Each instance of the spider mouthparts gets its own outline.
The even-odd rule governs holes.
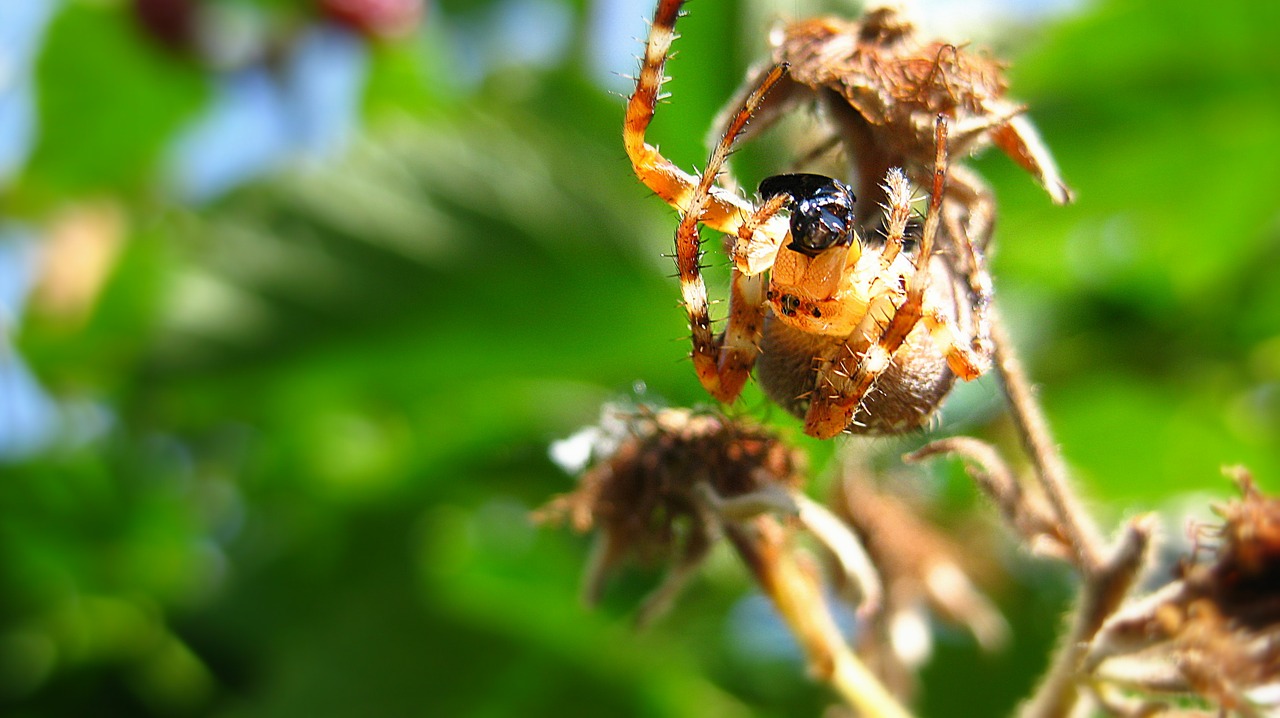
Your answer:
[[[815,174],[784,174],[769,177],[762,181],[758,190],[765,200],[781,194],[789,195],[791,212],[790,227],[792,239],[788,248],[811,257],[834,246],[846,246],[853,242],[853,212],[854,194],[845,184],[833,178]]]

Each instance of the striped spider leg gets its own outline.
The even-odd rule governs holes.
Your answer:
[[[768,91],[785,75],[786,66],[775,66],[748,97],[727,128],[704,173],[697,177],[681,171],[644,138],[654,115],[666,60],[675,35],[675,23],[684,0],[662,0],[656,9],[635,90],[628,103],[624,128],[624,143],[637,177],[660,197],[681,212],[682,218],[676,237],[676,258],[683,302],[688,313],[693,345],[692,357],[699,380],[713,397],[727,403],[734,401],[741,392],[757,356],[763,319],[764,275],[786,233],[786,219],[776,215],[785,197],[757,209],[737,194],[715,185],[715,180],[733,144]],[[706,288],[701,272],[701,245],[698,230],[701,223],[735,238],[727,329],[718,337],[712,333]]]

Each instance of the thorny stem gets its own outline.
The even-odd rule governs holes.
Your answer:
[[[810,670],[816,677],[826,682],[861,716],[868,718],[909,718],[909,714],[854,654],[843,637],[829,611],[818,583],[813,576],[798,564],[788,548],[782,527],[772,517],[760,516],[748,522],[725,523],[725,534],[794,634],[808,659]]]
[[[1156,641],[1162,640],[1164,636],[1152,636],[1147,629],[1157,618],[1157,612],[1161,606],[1187,602],[1188,588],[1183,580],[1175,580],[1137,600],[1131,602],[1108,618],[1095,636],[1084,666],[1085,672],[1094,673],[1102,663],[1113,656],[1136,652]]]
[[[1071,628],[1064,638],[1036,692],[1021,711],[1022,718],[1058,718],[1069,715],[1080,697],[1081,677],[1089,672],[1096,635],[1112,620],[1142,566],[1151,531],[1151,520],[1140,517],[1130,521],[1125,532],[1103,561],[1094,566],[1081,566],[1082,581]],[[971,471],[980,486],[994,499],[1009,523],[1032,548],[1039,541],[1049,540],[1060,547],[1067,522],[1056,524],[1021,493],[1004,463],[990,446],[965,436],[935,442],[906,457],[907,461],[917,461],[941,453],[952,453],[974,462]],[[1078,555],[1062,554],[1061,558],[1078,560]]]
[[[776,484],[768,484],[764,488],[747,494],[726,498],[719,496],[706,483],[698,485],[702,496],[724,519],[743,520],[768,513],[777,516],[793,517],[822,544],[828,548],[845,574],[861,594],[861,603],[858,609],[859,616],[869,616],[878,612],[883,602],[883,587],[877,570],[862,544],[846,524],[823,505],[807,497],[803,492],[788,490]]]
[[[1048,508],[1025,493],[1011,471],[992,446],[971,437],[956,436],[935,441],[902,458],[909,463],[916,463],[937,455],[948,454],[960,457],[970,462],[968,471],[980,489],[990,497],[1007,523],[1026,543],[1029,550],[1036,554],[1047,555],[1071,561],[1071,549]]]

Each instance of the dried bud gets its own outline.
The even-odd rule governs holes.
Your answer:
[[[789,63],[791,92],[808,90],[825,104],[849,140],[865,177],[880,178],[889,166],[901,165],[917,182],[931,170],[934,151],[933,128],[936,117],[941,113],[953,118],[952,153],[958,157],[994,144],[1042,183],[1056,203],[1069,203],[1072,195],[1033,125],[1022,115],[1024,107],[1006,95],[1005,65],[962,43],[922,38],[908,18],[898,11],[881,6],[855,21],[832,17],[811,18],[787,25],[775,36],[774,61]],[[865,200],[875,193],[859,191]]]
[[[1210,558],[1184,567],[1187,598],[1183,605],[1165,607],[1159,615],[1164,630],[1173,638],[1178,666],[1194,688],[1228,710],[1244,709],[1249,703],[1248,690],[1280,681],[1280,574],[1280,500],[1263,496],[1244,469],[1232,469],[1243,495],[1241,499],[1214,509],[1225,520],[1221,526],[1201,530],[1197,536],[1221,541],[1210,549]]]
[[[1242,492],[1242,498],[1214,509],[1225,521],[1219,526],[1194,528],[1197,546],[1181,569],[1181,579],[1116,614],[1095,641],[1095,654],[1122,665],[1137,660],[1149,666],[1173,665],[1181,682],[1169,682],[1156,670],[1150,671],[1151,681],[1127,679],[1127,684],[1153,693],[1193,691],[1217,704],[1222,710],[1237,710],[1247,715],[1258,714],[1261,703],[1270,709],[1280,708],[1274,696],[1274,688],[1280,681],[1280,557],[1280,500],[1263,496],[1244,469],[1232,469]],[[1100,673],[1107,676],[1105,663]]]
[[[591,448],[576,491],[556,497],[534,515],[538,521],[568,521],[579,533],[596,527],[600,543],[587,577],[587,598],[594,601],[604,576],[623,559],[631,558],[647,564],[672,560],[681,576],[702,559],[717,533],[716,519],[707,506],[707,490],[725,500],[757,492],[775,484],[791,489],[799,484],[804,472],[803,456],[762,427],[714,412],[607,406],[599,424],[553,447],[553,454],[566,464],[577,464],[569,454]]]
[[[1200,592],[1217,602],[1225,615],[1244,625],[1259,626],[1276,623],[1280,616],[1280,596],[1276,593],[1280,584],[1280,499],[1264,497],[1245,470],[1238,468],[1232,470],[1244,498],[1214,509],[1224,520],[1223,526],[1201,530],[1199,536],[1220,540],[1211,562],[1192,565],[1185,569],[1185,579],[1192,591]]]

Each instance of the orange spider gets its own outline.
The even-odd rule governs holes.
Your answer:
[[[759,206],[715,184],[730,150],[772,90],[788,82],[788,64],[778,62],[762,75],[726,122],[706,168],[697,176],[683,172],[644,139],[654,114],[681,0],[661,0],[656,10],[635,91],[629,99],[623,138],[636,175],[652,190],[682,214],[676,237],[676,257],[682,294],[692,332],[694,366],[701,383],[718,401],[736,400],[754,366],[766,395],[805,420],[805,432],[826,439],[847,430],[856,433],[899,433],[924,425],[958,377],[970,381],[985,372],[990,353],[984,312],[988,296],[973,290],[989,286],[977,251],[970,247],[959,257],[934,252],[946,184],[949,116],[939,112],[934,119],[932,181],[928,212],[922,228],[911,221],[911,187],[903,169],[889,168],[884,175],[885,218],[882,226],[861,232],[853,211],[854,193],[840,180],[809,174],[776,175],[761,182]],[[712,333],[706,290],[700,268],[700,223],[726,234],[733,263],[727,328],[718,336]]]

